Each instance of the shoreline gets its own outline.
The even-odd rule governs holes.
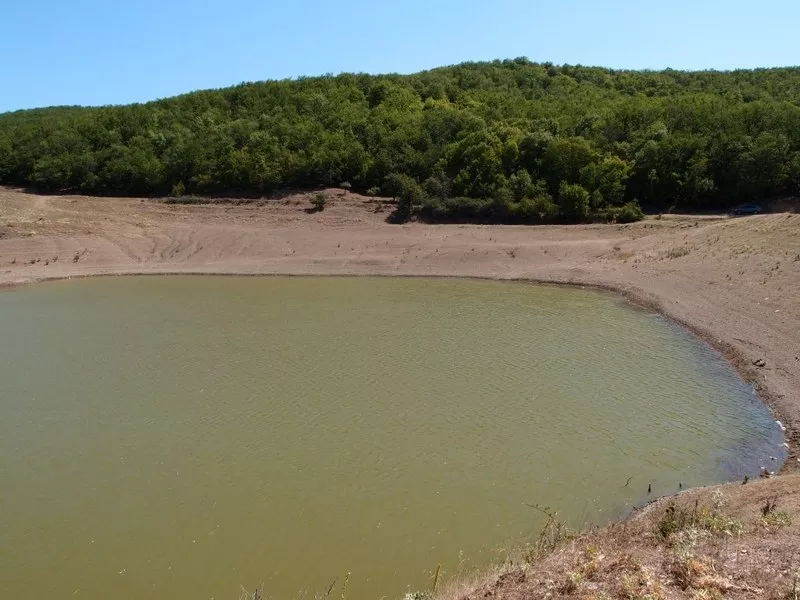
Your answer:
[[[632,225],[541,226],[386,224],[369,200],[352,194],[334,201],[332,208],[308,217],[302,210],[306,197],[258,207],[217,205],[175,206],[137,199],[105,199],[63,196],[46,198],[0,187],[0,210],[8,219],[5,233],[0,227],[0,290],[36,283],[97,276],[178,275],[270,276],[345,276],[451,278],[504,281],[594,289],[616,295],[632,305],[658,314],[686,329],[723,356],[783,425],[789,449],[780,474],[800,472],[800,297],[800,215],[777,214],[735,220],[683,217],[648,221]],[[21,226],[36,228],[20,236]],[[753,366],[758,359],[767,361],[764,367]]]

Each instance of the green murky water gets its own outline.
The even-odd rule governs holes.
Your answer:
[[[646,499],[648,483],[656,494],[754,473],[769,455],[779,455],[780,434],[766,409],[719,356],[673,324],[600,293],[516,284],[451,280],[306,278],[140,277],[51,283],[0,293],[0,597],[224,599],[262,582],[272,598],[312,597],[350,572],[348,599],[398,597],[409,587],[426,587],[439,562],[448,574],[496,558],[535,529],[542,516],[525,503],[553,506],[574,524],[607,521]]]

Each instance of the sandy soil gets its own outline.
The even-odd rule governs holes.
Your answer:
[[[630,225],[555,226],[389,225],[384,221],[391,208],[383,201],[328,189],[331,200],[324,212],[307,214],[308,197],[301,194],[277,200],[199,205],[168,205],[157,200],[92,198],[75,196],[40,196],[0,187],[0,284],[12,285],[53,278],[108,274],[167,273],[321,274],[461,276],[507,279],[521,279],[597,286],[618,291],[631,300],[661,312],[686,325],[726,355],[747,380],[751,381],[787,428],[791,454],[784,471],[800,471],[800,223],[800,214],[780,213],[743,218],[667,217]],[[763,368],[752,364],[763,359]]]

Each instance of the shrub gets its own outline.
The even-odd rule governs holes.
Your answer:
[[[589,212],[589,192],[579,184],[571,184],[562,181],[559,188],[559,204],[561,209],[561,213],[566,219],[574,221],[581,221],[585,220]]]
[[[630,223],[642,220],[646,216],[637,202],[630,202],[618,207],[607,207],[596,212],[596,219],[600,221],[622,223]]]
[[[526,197],[532,196],[537,192],[537,188],[530,174],[525,170],[521,170],[512,174],[509,180],[509,185],[514,195],[515,201],[520,201]]]
[[[437,222],[465,222],[484,221],[489,218],[493,201],[489,200],[465,197],[456,197],[443,200],[436,198],[427,198],[420,207],[419,214],[422,219]]]
[[[325,194],[320,192],[313,195],[310,201],[312,207],[311,212],[318,212],[323,211],[327,203],[327,198]]]
[[[656,533],[663,539],[667,539],[674,535],[687,530],[699,530],[715,535],[731,535],[741,533],[743,526],[739,521],[725,516],[721,511],[719,506],[686,508],[670,504],[665,510],[663,515],[656,525]]]
[[[404,222],[409,220],[416,209],[422,206],[426,199],[426,196],[420,185],[413,179],[406,175],[393,173],[385,178],[383,189],[384,193],[397,199],[397,207],[390,219],[396,222]]]
[[[515,202],[513,193],[508,187],[501,187],[495,193],[488,207],[488,217],[490,221],[501,223],[506,222],[509,218],[513,211]]]
[[[441,200],[447,199],[450,195],[452,183],[448,177],[442,172],[440,171],[435,173],[426,179],[423,185],[424,189],[428,196],[437,198]]]
[[[171,188],[170,196],[174,198],[179,198],[185,195],[186,189],[183,181],[179,181],[177,184],[173,185],[172,190]]]
[[[556,220],[559,212],[559,208],[548,194],[542,193],[532,198],[525,198],[514,207],[513,213],[516,217],[518,221],[525,223],[548,223]]]
[[[616,221],[620,223],[629,223],[639,221],[645,218],[644,213],[638,203],[634,202],[630,202],[625,204],[617,209]]]

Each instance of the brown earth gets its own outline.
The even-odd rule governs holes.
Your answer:
[[[629,225],[548,226],[390,225],[384,222],[392,207],[386,201],[328,189],[329,204],[323,212],[308,214],[309,194],[299,194],[276,200],[236,200],[198,205],[173,205],[154,200],[35,195],[0,187],[0,285],[10,286],[48,279],[107,274],[176,273],[453,276],[543,281],[606,288],[681,322],[722,352],[755,388],[786,427],[790,453],[781,477],[740,485],[695,490],[655,503],[624,523],[579,535],[515,564],[509,563],[440,590],[437,600],[496,598],[515,600],[539,598],[788,598],[800,600],[800,481],[800,357],[800,214],[780,213],[743,218],[667,216]],[[681,528],[665,538],[657,534],[670,501],[686,508]],[[777,499],[776,517],[762,518],[761,511],[768,499]]]

